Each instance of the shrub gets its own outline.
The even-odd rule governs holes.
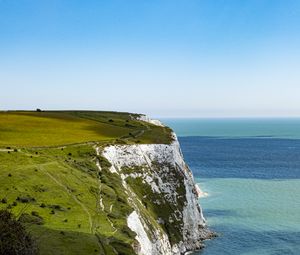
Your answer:
[[[45,208],[47,206],[43,203],[41,203],[40,207],[43,208]]]
[[[27,213],[23,213],[20,217],[19,220],[21,223],[32,224],[40,225],[44,224],[44,220],[43,219],[37,212],[33,211],[32,210],[31,215]]]
[[[22,203],[26,203],[35,202],[35,198],[28,196],[24,196],[26,197],[17,197],[16,200]]]
[[[127,123],[126,122],[125,127],[131,128],[135,127],[135,126]]]
[[[38,250],[36,244],[32,237],[27,232],[21,222],[16,219],[9,211],[5,210],[0,210],[0,254],[15,255],[19,254],[26,255],[38,255]]]
[[[31,214],[33,216],[39,217],[39,216],[38,212],[34,211],[32,211]]]

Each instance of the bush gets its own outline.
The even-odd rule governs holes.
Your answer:
[[[130,128],[134,128],[136,126],[126,123],[125,126],[126,127]]]
[[[26,203],[35,202],[35,198],[29,196],[26,196],[22,197],[17,197],[16,200],[22,203]]]
[[[51,205],[50,208],[57,210],[63,211],[64,209],[59,205]]]
[[[44,224],[44,220],[43,219],[37,212],[33,211],[33,212],[30,213],[32,214],[24,213],[20,216],[19,220],[21,223],[32,224],[40,225]]]
[[[47,206],[43,203],[41,203],[40,207],[43,208],[45,208]]]
[[[38,255],[38,250],[36,244],[32,237],[27,232],[21,222],[18,221],[9,211],[5,210],[0,210],[0,254],[15,255]]]

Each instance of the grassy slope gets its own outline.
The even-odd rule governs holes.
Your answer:
[[[97,157],[94,147],[96,143],[101,146],[110,143],[141,143],[170,142],[170,129],[158,127],[143,122],[132,120],[129,114],[125,113],[89,112],[0,112],[0,148],[10,147],[18,148],[18,151],[12,151],[0,150],[0,204],[0,208],[9,208],[15,215],[28,214],[23,220],[32,234],[36,237],[42,254],[132,254],[131,245],[134,241],[134,234],[127,228],[126,217],[132,210],[122,189],[120,177],[107,171],[106,161],[99,160],[103,169],[101,174],[96,166]],[[100,199],[104,207],[100,206]]]
[[[108,185],[101,183],[95,163],[96,156],[94,148],[90,145],[82,145],[80,146],[69,146],[64,148],[38,149],[39,150],[25,149],[15,152],[0,152],[0,193],[4,203],[0,203],[0,208],[9,208],[17,215],[24,213],[39,215],[45,221],[43,225],[28,224],[29,229],[38,237],[41,254],[104,254],[103,248],[99,243],[96,234],[101,234],[101,239],[107,247],[110,242],[123,243],[131,243],[130,234],[126,228],[126,222],[111,217],[110,206],[114,205],[113,209],[124,216],[130,213],[131,209],[127,204],[117,200],[126,201],[122,194],[119,183],[107,174],[109,181]],[[100,194],[106,209],[102,210],[99,202]],[[31,216],[32,221],[38,220]]]

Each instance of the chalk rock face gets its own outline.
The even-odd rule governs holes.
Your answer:
[[[195,184],[192,173],[184,161],[176,135],[174,134],[172,144],[146,144],[124,145],[111,145],[104,148],[101,153],[109,161],[111,165],[109,169],[111,173],[119,175],[122,180],[124,191],[127,194],[128,200],[133,209],[132,213],[128,215],[127,222],[129,228],[136,233],[136,238],[137,244],[134,248],[136,254],[146,255],[153,254],[183,254],[190,251],[202,248],[202,241],[210,237],[211,233],[205,226],[205,221],[198,200],[199,189]]]
[[[157,126],[164,126],[161,121],[149,118],[148,116],[142,114],[138,117],[135,117],[135,119],[147,122]]]

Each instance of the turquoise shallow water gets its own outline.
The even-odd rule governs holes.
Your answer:
[[[278,119],[274,120],[250,119],[240,121],[236,120],[163,120],[177,132],[184,156],[202,190],[210,195],[200,200],[209,227],[218,232],[220,236],[212,240],[206,242],[206,248],[195,254],[201,255],[236,254],[256,254],[261,255],[289,254],[296,255],[300,254],[300,123],[299,119]]]
[[[202,189],[210,194],[209,196],[200,200],[207,220],[208,225],[221,235],[216,239],[206,242],[207,247],[202,251],[196,254],[208,255],[215,254],[295,254],[300,254],[300,191],[300,180],[287,180],[281,181],[269,180],[241,179],[206,179],[198,180]]]

